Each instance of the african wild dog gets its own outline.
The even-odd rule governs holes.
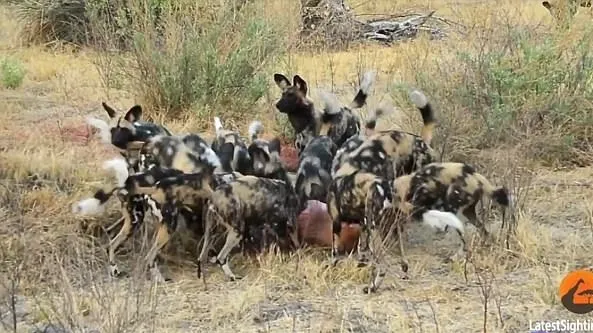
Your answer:
[[[548,1],[543,1],[542,6],[546,8],[559,25],[564,28],[568,28],[570,25],[579,8],[579,7],[588,8],[592,8],[589,12],[593,14],[593,10],[592,5],[593,1],[589,0],[552,0]]]
[[[102,101],[102,105],[109,117],[109,123],[93,117],[87,117],[88,124],[99,129],[101,138],[104,143],[110,143],[120,150],[120,154],[124,157],[128,165],[129,172],[137,172],[146,170],[155,164],[148,157],[140,153],[141,146],[151,138],[157,135],[171,135],[171,133],[166,127],[141,120],[143,111],[140,105],[133,105],[123,116],[118,116],[118,112],[106,103]],[[154,207],[154,203],[148,198],[141,196],[133,198],[130,209],[135,212],[136,216],[144,215],[145,206]],[[113,229],[125,218],[124,217],[107,229]],[[152,214],[159,214],[155,209],[151,209]]]
[[[484,223],[477,218],[476,211],[476,206],[483,196],[488,196],[497,204],[504,207],[509,206],[512,200],[508,190],[504,187],[496,187],[482,175],[476,172],[473,167],[465,163],[443,162],[443,163],[430,163],[414,173],[396,178],[393,184],[394,196],[394,206],[403,212],[410,215],[415,220],[422,220],[438,229],[445,231],[450,227],[454,228],[458,233],[462,241],[462,246],[456,256],[462,254],[465,250],[464,227],[462,223],[451,216],[447,216],[438,223],[432,219],[424,216],[427,211],[434,210],[453,214],[457,217],[463,217],[479,229],[483,240],[487,240],[489,234]]]
[[[143,222],[144,214],[143,206],[137,201],[148,194],[153,203],[153,214],[161,218],[163,213],[161,209],[164,199],[154,195],[153,190],[158,189],[158,182],[164,178],[178,176],[184,173],[190,174],[202,174],[207,175],[220,168],[221,164],[217,156],[199,136],[190,134],[182,137],[159,135],[149,139],[142,149],[142,154],[151,157],[156,162],[156,166],[142,173],[137,173],[130,175],[126,178],[126,185],[122,193],[122,184],[109,192],[99,191],[95,194],[94,199],[88,199],[79,203],[77,211],[81,213],[89,213],[102,207],[112,194],[116,192],[123,204],[122,209],[124,216],[124,223],[119,233],[111,242],[110,258],[112,274],[117,275],[119,271],[113,260],[113,251],[131,235],[133,227]],[[196,202],[191,213],[182,209],[181,215],[188,223],[195,219],[201,223],[200,205]],[[161,226],[157,235],[157,249],[151,252],[156,254],[160,248],[166,230]],[[122,168],[117,174],[124,174],[128,171]],[[135,188],[141,186],[142,190]],[[124,177],[118,176],[120,180]]]
[[[252,162],[248,153],[246,143],[236,131],[225,130],[219,117],[215,117],[214,120],[216,135],[210,147],[220,156],[223,154],[228,156],[220,159],[229,160],[228,155],[232,146],[232,153],[230,161],[223,166],[223,172],[238,172],[242,174],[252,174]]]
[[[297,171],[295,187],[297,194],[302,202],[306,202],[309,200],[316,200],[325,203],[327,195],[327,189],[331,181],[330,169],[332,160],[337,148],[331,139],[325,135],[314,137],[302,152],[299,163],[299,167]]]
[[[343,164],[350,154],[363,144],[366,138],[375,134],[375,131],[377,120],[384,116],[393,112],[395,108],[391,105],[386,103],[381,105],[375,109],[371,110],[365,121],[365,132],[351,137],[338,149],[332,161],[331,170],[331,175],[333,176],[342,164]]]
[[[270,140],[260,139],[258,138],[253,140],[247,148],[253,164],[252,175],[259,177],[284,180],[287,176],[285,167],[281,157],[281,144],[279,139],[277,138]]]
[[[182,174],[179,170],[156,167],[146,171],[122,177],[127,174],[127,168],[121,163],[115,163],[109,161],[104,164],[111,163],[110,168],[115,171],[118,179],[118,185],[109,190],[100,189],[90,198],[79,201],[73,207],[73,213],[83,215],[95,215],[103,212],[106,204],[113,195],[117,195],[122,204],[121,209],[123,217],[123,223],[119,232],[110,242],[109,247],[109,254],[110,274],[113,276],[118,276],[122,273],[115,262],[115,252],[119,246],[125,242],[132,234],[144,222],[144,215],[146,210],[141,200],[146,193],[142,193],[136,190],[137,187],[149,188],[153,186],[160,180],[164,178]]]
[[[217,256],[216,261],[222,268],[226,276],[233,280],[237,278],[229,268],[227,260],[231,251],[242,242],[246,235],[251,229],[260,230],[266,234],[270,232],[283,240],[289,239],[288,244],[292,243],[292,247],[298,246],[298,241],[296,237],[296,217],[303,208],[282,163],[274,163],[275,169],[265,169],[266,174],[275,175],[274,179],[249,175],[240,177],[230,183],[219,186],[212,195],[206,216],[203,247],[198,260],[198,275],[201,275],[201,264],[204,260],[210,239],[212,226],[224,226],[226,237],[225,244]]]
[[[300,156],[305,147],[314,137],[318,135],[322,118],[325,118],[323,122],[331,122],[332,124],[328,134],[338,148],[350,137],[359,133],[360,129],[360,120],[358,116],[353,113],[353,109],[358,109],[365,105],[371,85],[374,79],[374,72],[367,72],[364,75],[358,92],[349,106],[341,105],[327,95],[323,97],[328,105],[321,114],[315,109],[314,104],[307,96],[308,86],[306,82],[298,75],[294,75],[292,85],[286,76],[278,73],[274,74],[274,80],[278,86],[282,91],[282,95],[280,99],[275,105],[279,112],[287,114],[290,123],[296,133],[296,137],[295,146]]]
[[[299,156],[299,166],[296,174],[295,189],[297,194],[302,202],[306,202],[309,200],[315,200],[325,203],[327,196],[327,189],[331,181],[330,169],[333,158],[337,150],[337,146],[328,135],[330,129],[332,124],[329,122],[322,122],[319,131],[319,135],[312,138]]]
[[[332,220],[332,265],[336,264],[342,257],[338,251],[338,242],[336,238],[341,234],[342,222],[360,225],[362,229],[357,248],[358,259],[362,265],[367,259],[363,251],[367,250],[369,243],[373,244],[378,237],[377,232],[378,227],[377,222],[385,210],[390,208],[392,204],[391,189],[390,183],[372,173],[361,170],[356,170],[334,178],[329,187],[327,201],[328,212]],[[377,276],[386,274],[375,267],[376,275],[372,280],[368,289],[375,291],[379,286]],[[352,166],[346,164],[340,168],[339,172],[344,168]],[[407,270],[402,261],[402,269]],[[370,247],[371,253],[376,252]]]
[[[110,119],[109,123],[93,117],[88,117],[86,122],[90,125],[99,129],[101,138],[104,143],[110,143],[121,150],[128,150],[130,144],[134,142],[146,142],[148,139],[157,135],[172,135],[168,129],[150,122],[141,121],[143,111],[140,105],[134,105],[122,116],[118,116],[118,112],[104,102],[102,104]]]
[[[381,131],[366,138],[360,146],[342,158],[344,164],[334,173],[334,177],[343,177],[349,172],[361,170],[368,171],[385,179],[392,180],[398,176],[409,174],[427,164],[434,162],[437,158],[436,151],[430,146],[436,123],[432,106],[422,92],[416,90],[410,93],[410,98],[420,111],[423,119],[423,127],[420,136],[397,130]]]

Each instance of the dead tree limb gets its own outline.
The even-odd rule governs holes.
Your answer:
[[[399,41],[416,38],[421,31],[427,33],[431,39],[440,39],[447,36],[446,27],[452,26],[454,22],[434,16],[434,11],[427,14],[390,15],[384,18],[370,21],[361,21],[342,0],[301,0],[301,21],[302,25],[301,36],[303,41],[322,42],[327,46],[346,46],[351,42],[366,40],[371,40],[389,44]]]

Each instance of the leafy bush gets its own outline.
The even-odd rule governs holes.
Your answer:
[[[266,64],[274,60],[283,48],[281,44],[282,36],[275,27],[259,14],[256,5],[245,5],[239,10],[232,8],[222,8],[206,18],[199,2],[181,2],[161,7],[162,27],[138,21],[128,27],[134,37],[132,57],[121,57],[120,61],[103,66],[103,73],[111,71],[122,73],[128,77],[149,111],[159,111],[158,116],[180,117],[185,110],[192,109],[199,111],[201,115],[206,115],[215,110],[217,114],[232,112],[235,122],[245,118],[245,111],[252,111],[254,105],[267,91],[270,75],[263,70]],[[136,4],[132,10],[141,10],[142,0],[129,1]]]
[[[456,154],[463,154],[459,158],[465,159],[468,151],[519,145],[525,156],[539,159],[553,165],[581,165],[591,163],[593,159],[591,155],[593,120],[593,54],[591,50],[591,34],[587,33],[579,40],[569,44],[559,36],[541,36],[525,30],[511,29],[505,40],[484,42],[477,51],[459,52],[453,61],[444,61],[438,65],[435,73],[419,71],[416,84],[426,91],[442,106],[441,123],[449,137],[448,147],[454,159]]]
[[[12,89],[16,89],[22,84],[26,71],[22,63],[16,59],[10,58],[4,58],[0,63],[0,79],[4,87]]]

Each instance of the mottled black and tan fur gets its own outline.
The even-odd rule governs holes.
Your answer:
[[[189,134],[182,136],[167,136],[159,135],[152,138],[146,143],[142,149],[143,154],[150,155],[157,165],[163,168],[170,168],[179,170],[185,173],[199,173],[204,166],[214,166],[218,172],[222,172],[222,167],[221,162],[217,155],[199,135],[195,134]]]
[[[394,206],[416,220],[423,220],[439,229],[445,230],[449,227],[456,229],[462,240],[462,247],[460,251],[465,251],[464,226],[458,219],[443,220],[439,223],[428,221],[424,214],[430,210],[453,213],[459,218],[463,218],[473,224],[480,232],[485,241],[489,235],[484,223],[478,219],[476,212],[476,204],[485,196],[490,198],[498,205],[506,207],[511,203],[511,197],[506,187],[496,187],[486,178],[469,165],[464,163],[444,162],[442,163],[432,163],[411,174],[399,177],[393,182],[394,196]]]
[[[377,122],[380,118],[395,111],[392,105],[386,103],[372,110],[365,121],[365,132],[351,137],[347,140],[344,143],[337,151],[332,161],[331,174],[333,176],[349,157],[350,154],[361,146],[367,137],[374,135]]]
[[[230,183],[219,186],[212,195],[206,218],[205,233],[203,247],[198,260],[199,269],[198,273],[201,274],[201,264],[205,259],[211,234],[211,228],[216,225],[225,228],[225,243],[215,260],[222,268],[226,276],[233,280],[237,278],[231,270],[227,261],[231,251],[244,240],[250,229],[271,230],[281,239],[290,239],[294,247],[299,245],[296,236],[296,217],[303,208],[286,173],[284,175],[278,174],[280,179],[275,179],[252,176],[246,176],[240,177]]]
[[[385,209],[389,209],[392,205],[391,186],[390,182],[371,173],[360,170],[356,170],[345,175],[334,178],[329,187],[327,201],[328,212],[333,222],[333,233],[332,250],[333,264],[335,265],[341,257],[338,253],[338,243],[336,239],[340,234],[342,222],[361,224],[362,232],[358,244],[358,255],[361,262],[367,261],[362,251],[370,250],[372,254],[375,249],[368,249],[368,242],[373,245],[378,237],[378,222]],[[376,273],[368,288],[372,291],[376,290],[385,273],[375,267]]]
[[[279,112],[286,114],[296,134],[295,146],[300,156],[308,143],[319,134],[321,123],[331,123],[332,125],[328,132],[330,138],[339,147],[350,137],[356,135],[360,132],[360,118],[352,111],[365,105],[371,85],[374,79],[374,72],[367,72],[364,76],[359,89],[352,102],[347,106],[340,103],[332,96],[328,94],[322,96],[326,105],[322,111],[316,111],[314,104],[307,96],[308,84],[298,75],[294,75],[292,85],[287,77],[278,73],[274,74],[274,80],[282,92],[281,98],[275,105]]]
[[[281,158],[281,144],[279,139],[275,138],[269,141],[264,139],[254,137],[251,142],[248,148],[249,155],[253,164],[252,175],[260,177],[275,179],[284,179],[286,172],[284,164]]]
[[[246,142],[237,132],[224,129],[223,125],[219,117],[214,117],[214,124],[216,135],[212,142],[211,147],[219,157],[222,163],[222,170],[225,172],[238,172],[244,175],[252,174],[253,171],[251,158],[249,155]]]
[[[341,168],[335,173],[334,177],[344,176],[344,172],[355,170],[364,170],[390,180],[401,175],[409,174],[425,165],[436,161],[437,155],[431,144],[434,129],[436,125],[433,109],[424,94],[417,90],[410,93],[410,98],[419,109],[422,115],[424,125],[420,136],[398,130],[382,131],[368,137],[360,146],[343,158],[351,167]]]
[[[159,208],[160,205],[153,199],[149,200],[143,200],[146,194],[150,194],[140,189],[152,189],[158,181],[168,177],[172,177],[183,174],[181,171],[173,169],[164,169],[159,167],[155,167],[143,172],[131,175],[127,175],[128,171],[124,163],[112,163],[110,166],[116,173],[119,185],[109,190],[100,189],[90,198],[80,201],[73,206],[73,212],[77,214],[86,215],[95,215],[103,212],[106,204],[110,198],[114,195],[118,197],[122,205],[121,210],[123,217],[123,223],[119,232],[110,242],[109,247],[109,252],[110,274],[114,276],[119,276],[121,272],[115,262],[115,252],[133,233],[143,222],[147,208],[151,208],[152,212],[158,218],[162,219],[162,214]],[[147,205],[150,203],[155,206]]]

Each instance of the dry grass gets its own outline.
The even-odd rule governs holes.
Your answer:
[[[416,224],[407,230],[410,280],[398,279],[399,269],[390,269],[383,291],[375,295],[363,295],[361,291],[369,273],[348,261],[334,270],[325,268],[326,254],[319,251],[302,251],[288,258],[266,255],[256,262],[235,257],[232,264],[246,278],[234,283],[224,281],[218,267],[209,267],[207,288],[196,278],[192,254],[187,254],[177,238],[167,252],[173,260],[167,265],[174,282],[154,285],[138,271],[147,242],[140,236],[117,258],[125,269],[136,273],[122,281],[107,280],[105,238],[97,226],[108,225],[118,217],[116,211],[96,219],[80,219],[70,214],[70,205],[111,179],[100,170],[100,162],[116,153],[90,135],[83,118],[90,113],[104,117],[99,101],[106,100],[123,110],[139,100],[133,90],[104,89],[92,51],[71,52],[65,49],[21,48],[16,37],[19,28],[6,8],[0,7],[1,54],[20,59],[28,71],[22,86],[15,90],[2,90],[0,112],[0,220],[0,321],[8,323],[9,295],[19,294],[23,314],[17,332],[52,320],[78,332],[90,326],[102,332],[288,332],[430,332],[484,331],[483,296],[486,287],[491,286],[486,327],[489,332],[526,332],[529,320],[570,318],[558,301],[557,286],[566,271],[591,264],[589,246],[593,240],[592,167],[558,171],[538,166],[537,161],[524,161],[520,147],[500,147],[472,153],[472,161],[500,184],[518,176],[517,188],[525,197],[517,217],[517,233],[510,250],[498,245],[486,250],[476,247],[473,259],[466,269],[461,265],[444,263],[444,259],[455,251],[459,240],[452,234],[438,235]],[[345,102],[353,96],[358,75],[367,68],[379,69],[370,105],[399,96],[393,93],[393,83],[414,82],[420,69],[430,72],[437,59],[447,64],[458,50],[472,50],[481,29],[504,19],[518,24],[533,26],[543,22],[537,29],[551,29],[551,20],[538,1],[498,1],[495,6],[483,1],[358,1],[351,4],[361,13],[393,12],[402,9],[436,9],[439,15],[449,17],[470,27],[469,35],[434,43],[423,39],[390,47],[366,46],[331,54],[322,50],[288,54],[272,71],[302,74],[314,89],[334,90]],[[418,131],[420,119],[407,100],[397,99],[398,113],[378,126]],[[255,114],[271,130],[278,129],[272,104],[278,93],[274,86]],[[175,131],[187,132],[204,128],[210,120],[190,117],[165,124]],[[266,8],[289,27],[294,27],[294,13],[277,8],[287,8],[284,0],[266,1]],[[452,110],[435,98],[440,113],[458,115],[459,110]],[[576,31],[586,23],[586,15],[578,15]],[[492,231],[498,232],[500,217],[492,218]],[[246,132],[246,124],[235,124]]]

